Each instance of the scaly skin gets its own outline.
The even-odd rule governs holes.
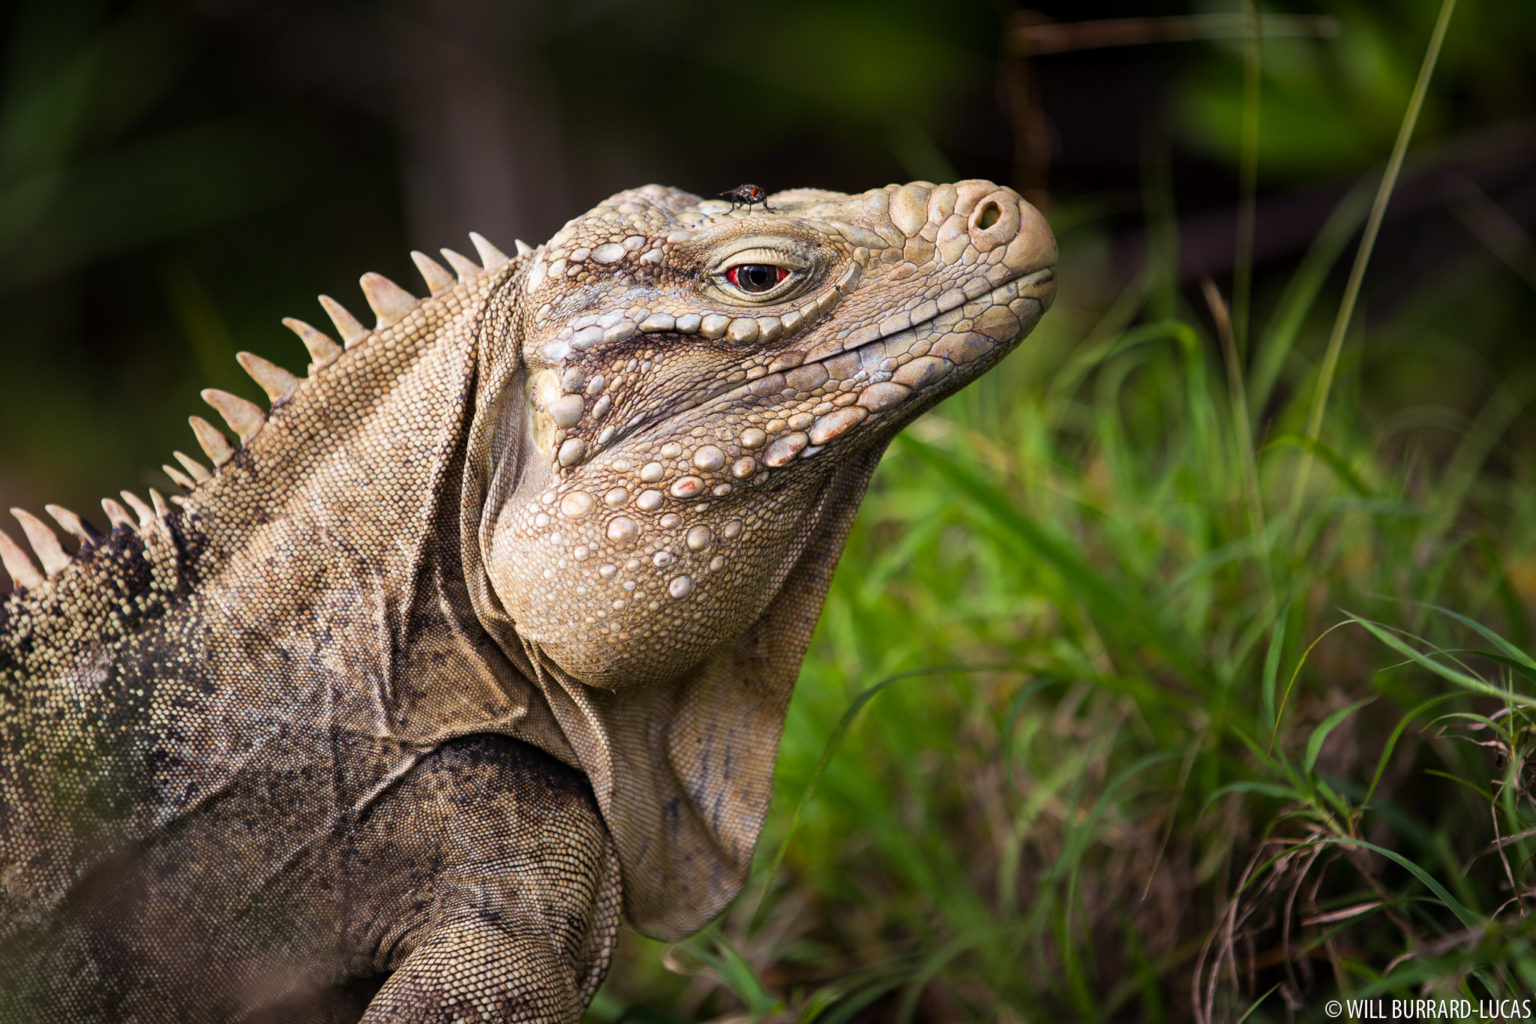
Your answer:
[[[238,449],[202,421],[193,424],[215,472],[186,459],[180,508],[131,498],[137,517],[107,502],[114,530],[103,538],[65,510],[49,509],[82,543],[71,557],[38,519],[20,517],[42,569],[9,537],[0,549],[19,591],[0,607],[0,1018],[7,1020],[577,1020],[605,971],[620,912],[642,932],[674,939],[698,930],[740,890],[762,822],[785,706],[850,521],[881,450],[902,425],[997,362],[1034,324],[1053,296],[1054,241],[1038,214],[1009,190],[976,181],[891,187],[853,196],[807,190],[779,193],[761,210],[653,186],[619,194],[514,260],[483,246],[484,268],[451,254],[455,276],[421,257],[431,296],[419,301],[372,274],[363,283],[380,325],[370,331],[329,303],[347,350],[296,321],[316,363],[302,381],[253,356],[241,359],[274,401],[271,414],[219,392],[209,398],[242,437]]]

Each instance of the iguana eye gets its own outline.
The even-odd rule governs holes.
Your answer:
[[[729,268],[726,273],[727,280],[734,286],[744,292],[756,295],[767,292],[786,279],[791,272],[786,268],[765,264],[743,264]]]
[[[797,252],[782,239],[757,237],[738,241],[706,270],[706,285],[720,299],[759,306],[786,301],[799,293],[817,274],[818,265],[814,254]]]

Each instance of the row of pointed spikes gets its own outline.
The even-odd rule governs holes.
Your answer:
[[[418,298],[381,274],[367,273],[360,280],[362,291],[378,322],[370,329],[328,295],[318,296],[342,343],[300,319],[286,317],[282,322],[299,337],[311,357],[310,376],[330,365],[344,350],[352,348],[370,334],[398,322],[418,304]],[[72,561],[56,533],[43,519],[21,508],[11,509],[38,561],[6,533],[0,530],[0,563],[18,588],[38,586]],[[440,250],[451,270],[418,250],[410,255],[433,296],[482,271],[501,267],[510,257],[476,232],[469,236],[481,261],[480,265],[451,249]],[[168,464],[161,467],[180,488],[189,492],[212,477],[238,450],[218,427],[194,414],[188,419],[200,448],[213,465],[212,470],[181,450],[173,453],[181,468]],[[122,504],[110,497],[102,500],[102,507],[113,529],[141,530],[152,527],[171,512],[167,499],[151,487],[149,503],[125,489]],[[250,441],[266,422],[267,413],[254,403],[221,389],[208,388],[200,394],[237,435],[241,447]],[[297,376],[252,352],[239,352],[236,360],[268,396],[273,408],[290,398],[299,385]],[[46,505],[45,510],[78,544],[82,554],[107,538],[75,512],[58,505]],[[515,243],[518,256],[531,250],[521,239]],[[180,503],[183,496],[173,495],[169,501]]]

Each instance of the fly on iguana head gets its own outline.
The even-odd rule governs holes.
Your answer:
[[[761,204],[765,211],[776,212],[767,204],[767,191],[759,185],[751,184],[743,184],[735,188],[719,193],[720,198],[730,199],[733,211],[740,205],[745,205],[750,209],[753,205]]]

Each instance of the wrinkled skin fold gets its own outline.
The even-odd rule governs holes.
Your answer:
[[[180,503],[108,504],[110,535],[50,509],[80,545],[67,555],[40,520],[22,520],[39,562],[7,536],[0,557],[20,586],[0,609],[0,1018],[7,1020],[576,1020],[603,978],[619,919],[663,939],[696,932],[740,891],[763,820],[785,707],[845,536],[881,451],[900,427],[998,362],[1050,306],[1056,247],[1039,213],[1005,187],[972,182],[894,186],[853,196],[799,189],[744,208],[655,186],[620,193],[512,260],[486,245],[481,261],[419,262],[432,294],[419,301],[371,274],[363,283],[378,326],[332,313],[345,347],[296,322],[314,361],[306,378],[242,357],[274,404],[270,413],[213,393],[240,446],[195,423],[215,470],[193,463]]]

